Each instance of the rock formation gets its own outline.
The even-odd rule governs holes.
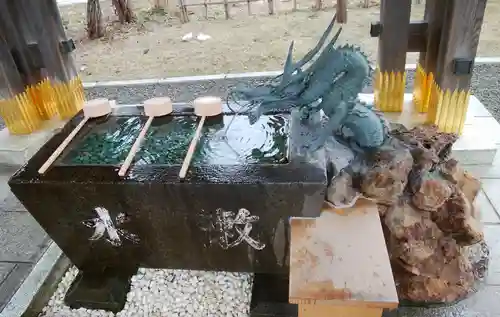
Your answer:
[[[423,303],[450,303],[463,298],[475,290],[476,282],[485,276],[488,258],[488,253],[474,200],[480,188],[480,182],[461,168],[457,161],[449,157],[452,145],[457,139],[456,135],[438,132],[437,127],[424,125],[410,130],[400,127],[393,130],[389,141],[378,151],[362,159],[361,168],[347,168],[332,179],[328,189],[327,200],[334,205],[347,205],[360,194],[377,202],[400,300]]]

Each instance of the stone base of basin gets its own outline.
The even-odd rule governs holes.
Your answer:
[[[251,128],[245,118],[226,110],[222,119],[207,120],[197,155],[193,159],[188,176],[184,182],[179,182],[178,175],[197,118],[190,107],[180,104],[168,118],[155,118],[149,130],[152,134],[145,141],[126,177],[120,177],[117,172],[146,119],[139,108],[114,109],[111,115],[103,119],[89,121],[45,174],[37,174],[40,167],[82,119],[81,112],[48,141],[9,182],[12,191],[78,269],[84,273],[82,280],[76,282],[66,300],[69,306],[119,311],[127,290],[122,282],[106,281],[94,287],[88,276],[99,281],[104,271],[121,273],[135,271],[139,267],[157,269],[172,269],[287,274],[289,216],[317,216],[320,212],[326,188],[324,152],[303,154],[308,139],[300,136],[306,135],[298,113],[264,115],[258,129]],[[112,289],[116,292],[110,297],[108,291]]]
[[[116,313],[122,310],[125,304],[130,287],[130,278],[127,276],[122,276],[104,275],[99,278],[92,276],[85,275],[84,272],[79,272],[66,294],[65,299],[66,305],[73,309],[77,309],[81,308],[110,311]]]
[[[259,274],[255,274],[252,292],[252,297],[250,307],[250,317],[257,317],[271,316],[284,317],[294,317],[298,315],[298,307],[294,304],[289,304],[288,294],[289,290],[289,275]]]

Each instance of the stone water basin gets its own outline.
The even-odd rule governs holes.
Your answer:
[[[325,163],[321,153],[305,157],[301,149],[307,141],[301,135],[302,127],[296,114],[278,113],[264,116],[252,127],[245,116],[233,114],[227,107],[223,115],[208,119],[185,181],[179,182],[178,174],[198,120],[188,105],[176,105],[173,115],[155,119],[126,177],[118,177],[118,170],[146,120],[141,107],[117,107],[109,117],[89,121],[49,170],[42,176],[36,172],[64,139],[83,118],[81,112],[68,122],[62,130],[48,141],[9,181],[12,191],[76,266],[83,272],[121,271],[134,272],[138,267],[269,273],[287,273],[288,241],[288,218],[292,216],[319,216],[326,185]]]

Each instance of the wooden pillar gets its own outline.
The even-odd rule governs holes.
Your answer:
[[[434,77],[436,73],[436,64],[439,51],[439,46],[443,25],[443,17],[445,14],[447,2],[446,1],[436,0],[427,0],[426,2],[424,19],[427,24],[427,41],[425,51],[420,53],[416,71],[415,78],[413,97],[414,104],[418,112],[427,112],[429,105],[432,85],[434,81]]]
[[[444,13],[441,18],[443,22],[437,55],[435,59],[435,73],[429,103],[428,122],[436,124],[442,131],[447,132],[461,133],[463,128],[468,107],[470,93],[469,92],[474,60],[476,55],[487,0],[434,0],[438,2],[446,2]],[[432,66],[432,61],[425,61]]]
[[[167,7],[167,0],[154,0],[153,4],[153,8],[156,9],[161,9],[165,10]]]
[[[180,12],[180,19],[181,23],[185,23],[189,22],[189,17],[187,9],[187,7],[185,4],[184,0],[178,0],[179,4]]]
[[[336,6],[336,10],[337,22],[343,24],[347,23],[347,0],[337,0]]]
[[[375,80],[375,105],[379,110],[389,112],[400,112],[403,106],[404,98],[406,74],[405,72],[406,56],[408,45],[410,26],[411,0],[381,0],[380,25],[381,29],[379,37],[378,58],[378,67]]]

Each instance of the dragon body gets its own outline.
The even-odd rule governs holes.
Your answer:
[[[371,108],[357,101],[354,106],[344,119],[343,122],[337,132],[338,136],[349,142],[350,147],[356,150],[361,149],[365,151],[379,148],[385,142],[385,138],[388,132],[388,128],[383,119]]]
[[[322,110],[328,119],[322,129],[316,133],[316,139],[308,145],[310,150],[316,150],[321,147],[329,136],[334,136],[348,142],[353,149],[363,151],[381,146],[385,139],[386,131],[383,119],[369,106],[359,101],[358,97],[371,75],[371,68],[367,57],[359,48],[348,45],[334,47],[340,34],[341,28],[325,46],[325,43],[333,28],[335,20],[335,16],[315,47],[310,51],[299,61],[294,63],[292,58],[293,42],[290,46],[284,67],[283,73],[266,84],[254,88],[237,87],[231,92],[231,96],[236,99],[248,101],[248,117],[252,125],[262,114],[274,111],[290,110],[298,107],[305,119],[312,113]]]

